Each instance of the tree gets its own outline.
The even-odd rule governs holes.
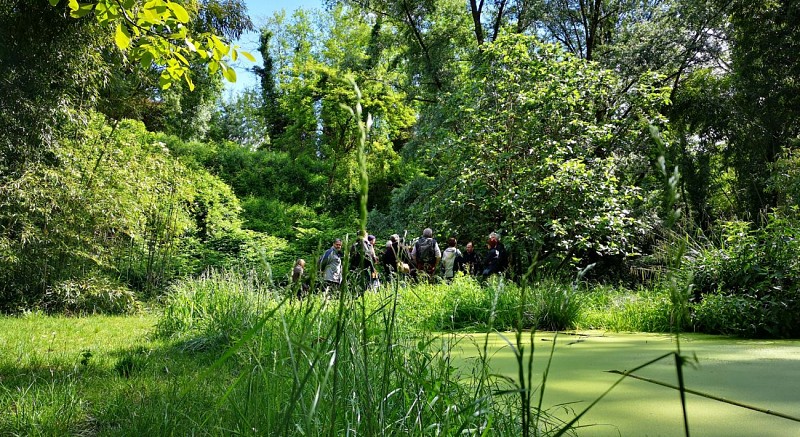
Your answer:
[[[794,55],[800,44],[800,30],[796,24],[800,18],[800,3],[793,1],[736,1],[731,18],[732,85],[734,90],[733,103],[738,116],[730,127],[730,143],[732,162],[738,176],[739,187],[745,195],[746,210],[751,220],[759,220],[762,213],[777,205],[777,195],[766,190],[771,174],[771,167],[784,152],[793,149],[800,132],[800,68]]]
[[[126,52],[109,51],[106,55],[110,62],[120,66],[110,75],[101,95],[100,110],[114,119],[132,118],[144,121],[150,130],[162,131],[179,136],[184,139],[203,139],[210,127],[209,123],[223,91],[222,78],[217,74],[211,74],[202,59],[189,59],[192,87],[186,82],[175,81],[165,90],[158,84],[164,68],[156,64],[144,65],[126,62]],[[213,33],[233,39],[238,38],[244,31],[252,30],[252,24],[246,13],[246,7],[240,0],[204,0],[186,25],[193,34]]]
[[[79,19],[92,14],[99,25],[113,29],[115,45],[129,58],[145,67],[154,64],[163,67],[159,79],[162,88],[167,89],[175,82],[184,80],[191,90],[195,87],[190,74],[192,62],[200,62],[207,66],[210,73],[219,74],[234,83],[237,73],[226,63],[229,55],[234,62],[240,53],[252,61],[252,56],[246,52],[241,52],[209,29],[193,33],[191,27],[192,14],[197,14],[197,2],[191,2],[189,11],[180,3],[168,0],[153,0],[140,5],[134,0],[117,1],[111,0],[99,0],[87,3],[80,3],[76,0],[66,1],[71,17]],[[228,24],[210,12],[204,14],[201,23],[207,25]],[[48,0],[56,8],[62,0]],[[219,2],[213,1],[208,4],[219,6]]]
[[[63,19],[60,13],[46,3],[38,0],[8,0],[0,3],[0,93],[4,96],[0,101],[0,179],[3,183],[25,171],[27,164],[44,160],[53,161],[52,149],[57,145],[57,133],[61,126],[82,117],[76,108],[92,107],[97,99],[98,92],[108,68],[100,55],[104,46],[105,33],[89,23]]]
[[[395,86],[404,71],[393,67],[390,62],[397,49],[393,48],[375,49],[374,22],[367,21],[360,11],[340,6],[332,9],[330,17],[313,24],[306,11],[299,10],[290,18],[280,14],[262,31],[262,35],[269,33],[269,56],[265,56],[275,67],[262,69],[266,96],[277,102],[268,108],[275,116],[267,121],[273,128],[270,149],[285,151],[296,157],[312,158],[323,165],[328,182],[325,204],[332,211],[350,211],[355,205],[354,196],[357,191],[356,148],[360,135],[354,118],[341,106],[351,104],[355,99],[354,91],[347,78],[354,78],[362,91],[364,111],[373,115],[375,122],[367,142],[367,159],[376,201],[387,201],[389,192],[404,175],[395,167],[399,160],[397,150],[409,133],[409,128],[415,122],[413,106],[408,105],[405,94]],[[284,120],[285,126],[276,125],[274,120]]]
[[[256,66],[252,69],[260,81],[261,97],[260,111],[265,123],[268,136],[266,137],[267,143],[272,138],[277,138],[284,133],[289,122],[280,107],[278,85],[275,75],[275,64],[272,53],[270,51],[270,41],[272,38],[272,32],[268,29],[262,29],[260,36],[260,41],[259,52],[261,53],[263,61],[263,67]]]
[[[59,166],[41,162],[30,164],[21,176],[0,189],[0,312],[35,306],[48,297],[46,293],[65,282],[102,277],[148,293],[158,292],[173,278],[205,268],[204,251],[240,232],[239,203],[230,188],[204,170],[183,165],[174,158],[154,134],[147,132],[141,123],[132,121],[108,124],[101,115],[91,114],[88,125],[65,130],[59,138],[60,146],[52,153]]]
[[[643,82],[634,89],[628,89],[617,75],[528,36],[508,35],[486,44],[476,65],[462,80],[463,88],[449,96],[446,122],[436,136],[419,139],[429,144],[426,154],[434,156],[432,182],[418,197],[429,220],[436,220],[439,227],[463,235],[487,235],[490,230],[501,230],[511,236],[519,249],[569,262],[573,257],[635,253],[637,236],[651,225],[650,218],[639,209],[644,198],[634,173],[647,170],[648,162],[642,159],[642,150],[650,150],[649,139],[644,133],[647,121],[663,122],[655,109],[666,99],[667,89]],[[597,107],[606,108],[611,115],[601,122],[596,119]]]

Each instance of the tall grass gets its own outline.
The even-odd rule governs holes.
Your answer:
[[[490,306],[484,310],[495,315],[511,310],[511,305],[501,312],[499,303],[512,300],[499,285],[483,288],[466,278],[452,285],[453,297],[443,292],[444,284],[405,287],[396,281],[359,298],[332,298],[316,293],[300,301],[281,298],[279,293],[266,294],[260,289],[243,290],[237,277],[224,272],[217,272],[175,288],[165,304],[164,315],[158,325],[160,335],[167,335],[183,344],[209,337],[220,339],[217,333],[227,330],[238,334],[229,336],[225,346],[236,349],[223,367],[234,366],[237,376],[212,408],[192,420],[206,427],[246,434],[255,429],[272,434],[340,435],[348,433],[367,435],[397,434],[416,435],[498,432],[517,435],[527,426],[518,420],[518,407],[512,410],[507,381],[499,379],[486,370],[488,356],[467,368],[453,366],[453,353],[460,340],[455,334],[434,334],[430,328],[453,322],[454,318],[432,310],[448,300],[455,309],[462,300],[490,299]],[[548,413],[536,411],[538,429],[555,429]],[[491,330],[491,322],[482,317],[482,329]],[[247,332],[242,329],[248,320],[255,320]],[[270,319],[258,318],[271,309]],[[247,342],[236,344],[237,339],[247,338]],[[488,290],[494,297],[483,296]],[[230,331],[238,324],[238,331]]]
[[[582,302],[580,314],[576,319],[575,327],[581,329],[600,329],[621,332],[629,331],[636,332],[671,332],[673,328],[671,313],[672,307],[671,290],[661,286],[633,291],[605,286],[596,286],[581,293]]]

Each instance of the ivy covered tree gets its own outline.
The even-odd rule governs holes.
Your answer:
[[[367,142],[367,159],[372,182],[371,189],[372,205],[376,201],[388,202],[389,192],[402,181],[403,173],[398,169],[399,159],[398,150],[409,136],[409,128],[416,122],[414,107],[409,104],[405,94],[394,85],[405,71],[392,66],[390,61],[396,54],[396,48],[376,49],[373,19],[355,9],[338,6],[316,27],[307,12],[299,10],[291,17],[279,14],[262,31],[268,63],[262,70],[262,87],[269,87],[264,96],[274,103],[264,102],[272,115],[266,121],[271,127],[270,150],[287,152],[297,160],[310,160],[320,165],[327,180],[323,205],[328,211],[352,211],[358,184],[356,174],[356,148],[360,134],[352,115],[342,107],[354,101],[354,91],[347,78],[354,78],[362,91],[364,111],[373,115],[375,122]]]
[[[738,186],[749,220],[760,221],[761,215],[778,205],[778,196],[767,188],[775,162],[787,152],[797,147],[797,140],[800,136],[800,69],[794,55],[800,44],[800,30],[796,24],[800,16],[800,4],[795,1],[736,1],[731,18],[731,38],[733,103],[728,111],[736,115],[730,127],[730,153],[738,178]]]

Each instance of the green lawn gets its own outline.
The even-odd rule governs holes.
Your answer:
[[[196,383],[215,357],[199,354],[188,354],[171,344],[150,338],[157,318],[152,315],[121,317],[98,316],[81,318],[49,317],[36,315],[18,318],[0,318],[0,435],[142,435],[136,424],[147,425],[148,432],[181,429],[180,402],[188,408],[213,398],[202,399],[203,388],[191,390],[193,399],[183,399],[178,395],[185,387],[204,386]],[[216,375],[212,386],[222,387],[230,380],[223,375]]]

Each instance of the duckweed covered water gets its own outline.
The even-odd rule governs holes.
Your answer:
[[[681,351],[683,356],[696,357],[697,362],[683,367],[686,388],[800,418],[800,341],[772,340],[768,341],[746,340],[704,335],[681,335]],[[619,375],[608,372],[632,369],[677,348],[674,336],[650,334],[605,333],[596,331],[558,335],[542,406],[567,421],[584,409],[618,379]],[[684,436],[679,391],[635,379],[626,379],[579,421],[580,436]],[[687,394],[688,418],[692,436],[800,436],[800,423],[694,395]],[[515,358],[506,341],[514,342],[514,333],[489,335],[490,366],[494,372],[516,379],[518,374]],[[554,333],[536,333],[534,339],[534,387],[541,382],[541,376],[553,343]],[[635,373],[640,376],[678,386],[674,358],[669,357]],[[486,336],[472,335],[462,340],[459,360],[476,358]],[[526,334],[524,343],[529,344],[531,338]]]

